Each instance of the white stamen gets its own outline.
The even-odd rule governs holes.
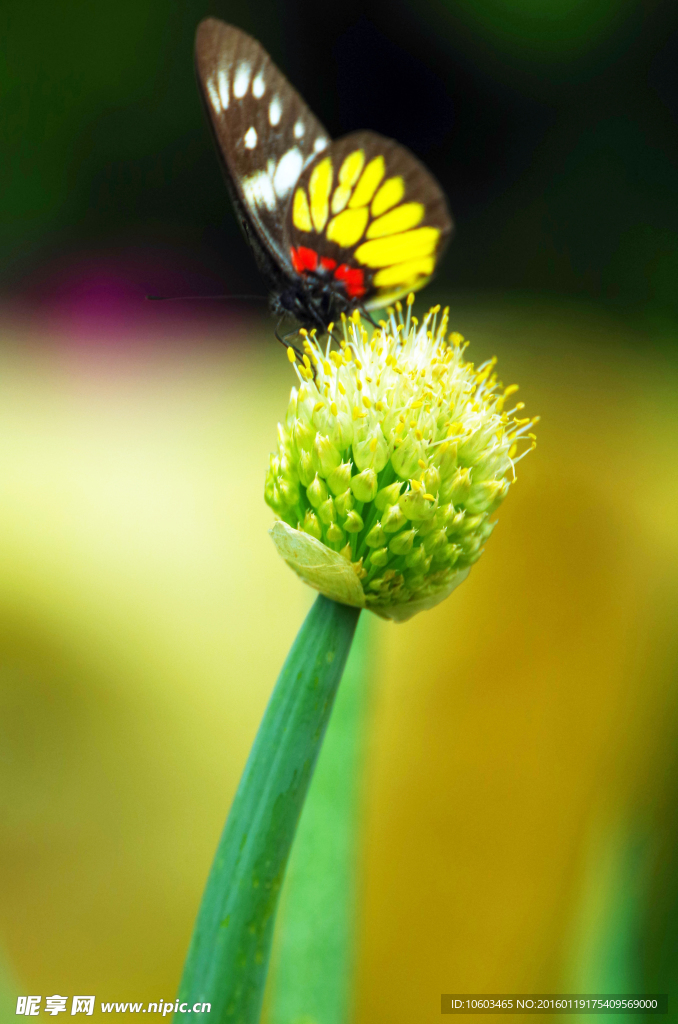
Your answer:
[[[251,69],[248,62],[242,62],[238,67],[234,78],[233,87],[234,96],[241,99],[246,93],[249,85]]]

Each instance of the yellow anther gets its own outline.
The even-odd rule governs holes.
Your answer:
[[[514,458],[517,453],[518,447],[516,443],[514,443],[509,450],[509,458]]]
[[[356,387],[358,391],[362,391],[363,385],[362,381],[359,378],[356,382]]]
[[[416,431],[415,429],[415,436],[417,440],[422,440],[423,438],[423,434],[421,430],[417,429]]]
[[[303,358],[303,362],[306,368],[310,371],[311,367],[311,363],[309,358],[307,354],[304,354],[302,358]]]
[[[375,410],[379,412],[380,412],[384,411],[385,407],[384,403],[380,400],[375,403]]]
[[[338,408],[336,402],[331,402],[330,407],[332,414],[336,417],[338,413]]]
[[[396,425],[395,429],[395,433],[398,434],[402,432],[405,427],[405,423],[404,422],[400,422]]]
[[[362,397],[362,401],[364,406],[369,409],[372,405],[371,401],[367,395],[363,395]]]
[[[418,400],[410,404],[410,408],[415,409],[421,408],[424,404],[422,400]]]
[[[410,485],[413,491],[418,491],[424,488],[421,482],[414,478],[413,477],[410,481]]]
[[[410,426],[411,428],[415,428],[417,425],[417,421],[416,419],[412,419],[411,421],[410,419]]]
[[[313,412],[314,413],[318,412],[319,410],[324,408],[324,404],[326,404],[321,400],[314,405]]]
[[[407,297],[406,301],[408,306],[412,306],[414,302],[415,297],[413,292],[410,292]]]
[[[334,322],[330,322],[327,329],[327,333],[331,335],[332,332],[334,327]]]
[[[426,493],[425,495],[424,493],[424,498],[433,501],[435,501],[435,497],[432,495],[428,493]]]
[[[373,437],[370,442],[369,447],[371,452],[375,451],[377,447],[377,438]]]
[[[426,469],[428,464],[427,463],[427,462],[419,458],[418,463],[418,464],[422,469]]]
[[[346,390],[344,386],[341,381],[338,381],[338,389],[341,395],[345,397],[346,391]]]
[[[402,313],[402,303],[398,299],[395,304],[395,308],[398,313]]]
[[[294,364],[297,358],[296,353],[293,347],[289,346],[287,349],[287,357],[290,363]]]
[[[514,385],[507,386],[504,390],[504,396],[507,397],[519,390],[519,385],[513,384]]]
[[[299,332],[302,337],[307,337],[308,333],[307,329],[303,328],[299,328]]]
[[[359,324],[361,319],[359,310],[355,309],[352,314],[351,318],[354,323]]]

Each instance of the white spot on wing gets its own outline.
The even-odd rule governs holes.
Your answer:
[[[251,70],[249,63],[245,61],[238,66],[233,83],[233,93],[236,98],[242,98],[246,93],[249,85]]]
[[[315,141],[313,147],[315,152],[319,152],[327,148],[329,141],[326,137],[319,136]]]
[[[298,120],[294,126],[294,138],[298,139],[302,138],[305,133],[305,126],[302,120]]]
[[[219,93],[212,79],[207,79],[206,84],[207,89],[212,106],[217,113],[221,113],[221,103]]]
[[[244,144],[246,148],[250,149],[254,149],[257,144],[258,138],[256,130],[254,127],[250,127],[247,131],[244,136]]]
[[[224,111],[229,107],[229,88],[228,79],[225,72],[223,70],[219,70],[218,75],[218,83],[219,95],[221,102],[221,106]]]
[[[257,74],[252,83],[252,92],[255,98],[261,98],[265,91],[265,82],[263,72],[263,70]]]
[[[272,212],[276,207],[277,203],[272,180],[267,171],[259,171],[242,180],[242,188],[247,202],[253,206],[263,206]]]
[[[288,194],[297,182],[303,166],[303,158],[299,149],[295,147],[286,152],[278,163],[273,182],[275,193],[281,198]]]
[[[269,121],[272,126],[276,126],[280,121],[282,113],[282,106],[278,97],[276,95],[272,100],[269,107]]]

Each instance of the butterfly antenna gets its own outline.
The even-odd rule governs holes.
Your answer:
[[[255,295],[220,295],[198,295],[174,296],[146,295],[147,301],[189,301],[196,300],[200,301],[209,300],[245,300],[268,301],[267,296]]]

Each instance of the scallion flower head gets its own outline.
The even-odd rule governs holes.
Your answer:
[[[502,501],[515,477],[515,463],[536,444],[531,428],[537,419],[520,418],[521,402],[507,409],[518,386],[503,387],[497,379],[494,358],[478,367],[464,359],[467,344],[460,334],[448,334],[448,310],[433,307],[420,324],[411,313],[412,295],[403,310],[399,302],[377,329],[368,329],[357,312],[341,323],[339,347],[332,347],[332,326],[325,346],[303,330],[303,359],[288,348],[299,382],[292,390],[285,422],[279,425],[278,450],[271,456],[264,498],[280,519],[270,532],[281,555],[307,583],[338,602],[367,608],[384,617],[402,621],[442,600],[467,576],[495,525],[489,518]]]

